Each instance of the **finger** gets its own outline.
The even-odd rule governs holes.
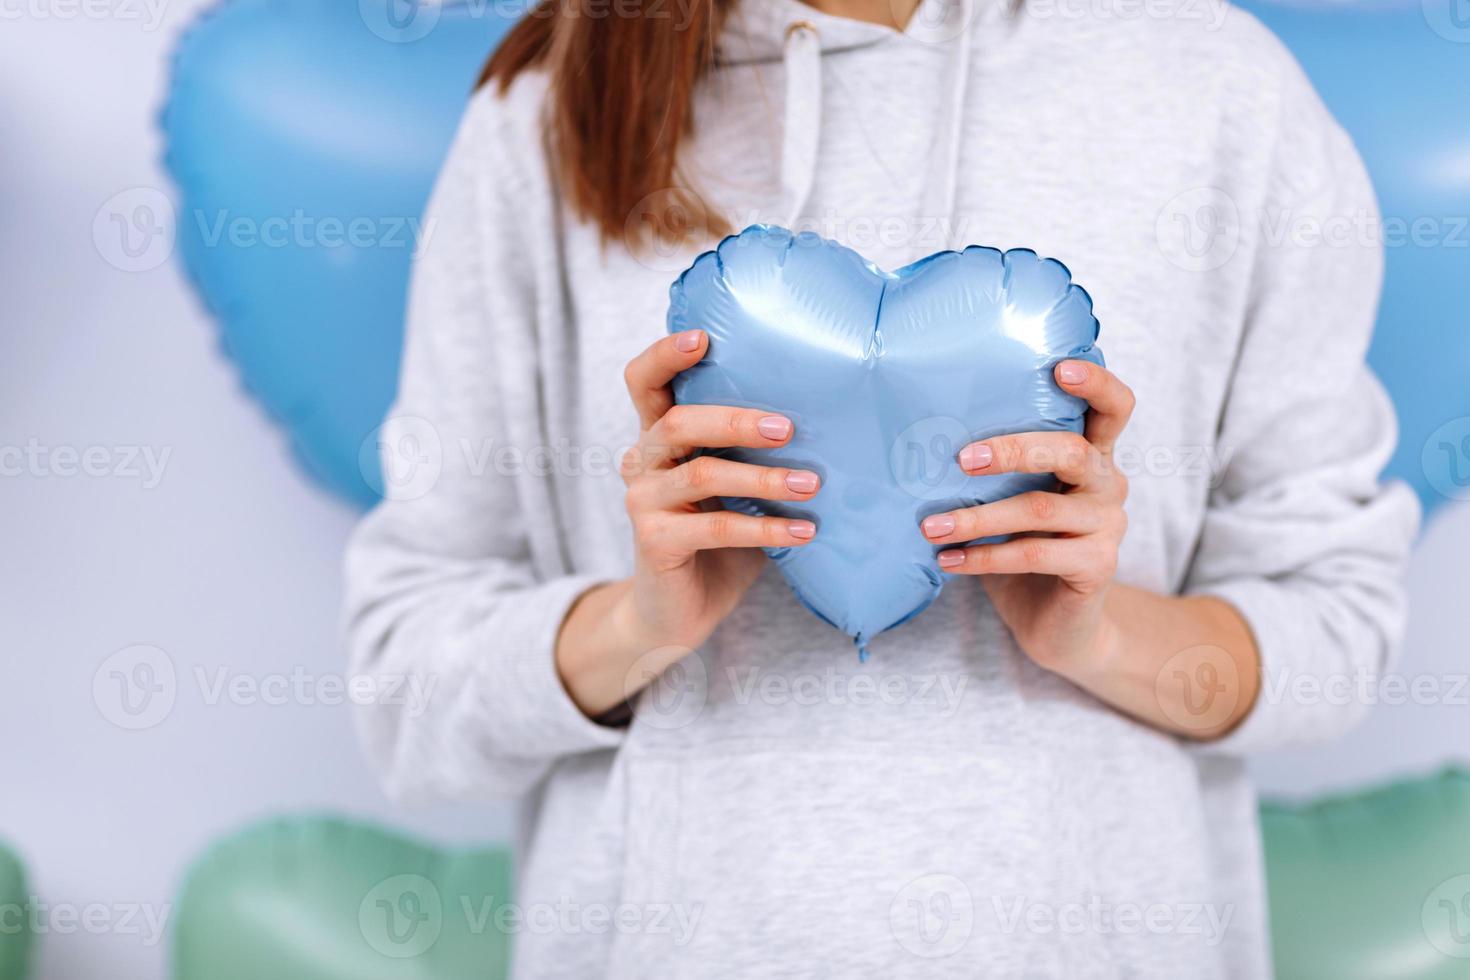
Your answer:
[[[711,456],[700,456],[662,473],[653,479],[637,482],[630,492],[630,498],[635,507],[651,509],[667,509],[718,497],[736,497],[780,501],[804,501],[812,499],[820,486],[818,474],[809,471],[753,465]]]
[[[625,382],[640,419],[640,430],[647,430],[673,406],[673,397],[668,385],[677,374],[699,362],[707,350],[707,336],[703,330],[687,330],[664,338],[651,345],[629,362],[625,369]]]
[[[647,432],[641,446],[647,463],[654,466],[690,455],[697,449],[741,447],[763,449],[775,448],[788,443],[794,430],[791,420],[783,416],[759,410],[715,405],[674,405]]]
[[[922,532],[932,542],[938,544],[962,543],[985,537],[1030,532],[1044,532],[1076,535],[1093,533],[1105,527],[1108,508],[1096,499],[1081,495],[1038,491],[1019,495],[1000,501],[930,516],[921,523]]]
[[[1135,397],[1131,389],[1106,368],[1080,360],[1069,360],[1058,363],[1054,375],[1062,389],[1087,400],[1090,409],[1086,422],[1085,435],[1102,453],[1110,453],[1128,422],[1135,407]]]
[[[938,563],[943,571],[953,574],[981,575],[992,574],[1036,574],[1053,575],[1072,582],[1105,581],[1112,577],[1116,560],[1115,553],[1090,539],[1074,538],[1021,537],[1007,542],[948,550],[938,554]]]
[[[1062,482],[1076,486],[1088,486],[1102,475],[1101,457],[1097,449],[1083,436],[1069,432],[1029,432],[996,437],[965,446],[958,455],[960,466],[968,474],[974,476],[1007,473],[1054,473]]]
[[[798,547],[811,541],[816,533],[816,525],[808,520],[753,516],[724,510],[693,514],[661,515],[656,521],[643,521],[642,546],[676,554],[690,554],[700,551],[728,548],[779,547]]]

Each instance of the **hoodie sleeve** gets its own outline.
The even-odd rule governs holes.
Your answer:
[[[491,447],[506,444],[507,406],[497,381],[507,370],[535,375],[535,286],[517,239],[520,216],[501,190],[509,162],[495,98],[481,93],[466,116],[427,209],[410,289],[405,347],[398,396],[376,440],[384,459],[384,501],[361,522],[346,554],[345,636],[354,684],[373,695],[357,710],[358,731],[392,796],[449,798],[516,795],[536,783],[560,757],[617,745],[622,733],[585,718],[562,687],[552,659],[558,630],[573,602],[599,580],[533,567],[516,481],[485,462]],[[515,410],[536,412],[532,403]]]
[[[1348,136],[1332,118],[1289,54],[1271,179],[1260,215],[1240,215],[1258,237],[1247,321],[1218,438],[1231,460],[1210,501],[1185,591],[1220,596],[1240,610],[1255,635],[1263,666],[1259,699],[1241,726],[1207,750],[1237,754],[1325,739],[1344,733],[1368,708],[1331,692],[1357,689],[1345,683],[1387,670],[1396,656],[1405,614],[1401,575],[1419,520],[1418,501],[1403,484],[1384,485],[1378,480],[1397,442],[1393,406],[1364,361],[1377,311],[1383,268],[1379,214],[1368,176]]]

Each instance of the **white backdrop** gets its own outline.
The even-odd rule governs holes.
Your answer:
[[[0,321],[0,446],[103,447],[112,476],[47,476],[0,477],[0,624],[4,625],[3,681],[0,685],[0,835],[23,853],[52,932],[41,940],[40,978],[138,980],[164,976],[168,943],[151,941],[146,920],[165,913],[187,862],[214,838],[267,813],[326,809],[380,818],[446,840],[504,839],[510,831],[506,812],[468,807],[401,814],[382,800],[340,704],[266,704],[272,678],[341,676],[336,630],[340,555],[354,516],[300,477],[279,435],[241,391],[235,373],[216,348],[215,333],[173,263],[137,275],[117,271],[101,259],[91,240],[94,214],[113,194],[138,186],[165,187],[154,120],[162,97],[166,53],[178,30],[202,4],[172,0],[156,30],[139,21],[36,16],[0,21]],[[178,696],[169,717],[150,729],[129,732],[112,723],[93,700],[93,675],[108,656],[138,643],[166,651],[176,672]],[[220,668],[265,686],[255,705],[211,698]],[[64,934],[67,913],[95,902],[112,909],[113,928]],[[129,475],[133,447],[167,457],[161,482]],[[128,927],[121,922],[128,908],[141,910]]]
[[[0,623],[5,627],[0,707],[0,835],[21,850],[45,913],[39,976],[48,980],[101,976],[122,980],[164,976],[168,943],[149,924],[164,916],[185,865],[210,840],[263,814],[326,809],[379,818],[439,840],[505,839],[508,813],[488,806],[395,812],[382,799],[352,737],[345,707],[293,698],[281,705],[214,700],[213,684],[242,677],[250,685],[341,676],[336,634],[340,553],[354,516],[301,478],[286,454],[283,440],[245,396],[215,345],[215,334],[172,263],[146,273],[125,274],[104,263],[91,242],[93,217],[108,198],[133,187],[165,187],[154,120],[162,95],[166,51],[200,0],[136,0],[100,17],[66,16],[80,6],[29,0],[0,7],[0,310],[0,446],[63,449],[41,476],[0,477]],[[1470,712],[1460,704],[1384,706],[1346,742],[1262,760],[1256,769],[1263,788],[1293,794],[1348,787],[1470,756]],[[1413,570],[1415,616],[1404,673],[1433,675],[1439,683],[1467,671],[1463,557],[1470,544],[1470,505],[1458,505],[1433,524]],[[167,718],[147,730],[125,731],[93,692],[94,675],[110,656],[141,643],[160,649],[176,672],[179,693]],[[64,933],[67,912],[95,902],[111,909],[112,926]],[[97,476],[66,476],[65,449],[90,453]]]

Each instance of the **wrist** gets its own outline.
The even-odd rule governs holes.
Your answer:
[[[643,653],[657,645],[638,608],[632,579],[625,579],[615,584],[616,591],[612,595],[605,622],[605,646],[612,658],[620,662],[629,663]]]
[[[1100,681],[1118,670],[1126,643],[1125,619],[1120,616],[1113,599],[1117,589],[1111,586],[1095,610],[1092,626],[1075,644],[1067,654],[1058,658],[1058,662],[1050,666],[1051,670],[1085,689],[1093,690]]]
[[[1105,600],[1089,652],[1083,659],[1083,669],[1086,680],[1090,681],[1116,671],[1125,647],[1125,629],[1116,612],[1113,604]]]
[[[637,592],[632,578],[600,585],[584,594],[567,618],[556,652],[557,668],[565,688],[579,708],[590,717],[597,717],[625,702],[674,663],[690,653],[693,647],[683,646],[649,623],[639,607]]]
[[[594,716],[614,706],[618,700],[614,687],[622,688],[618,665],[623,662],[618,610],[628,589],[626,581],[615,581],[596,586],[582,594],[570,609],[558,635],[554,656],[557,673],[570,697],[584,713]]]

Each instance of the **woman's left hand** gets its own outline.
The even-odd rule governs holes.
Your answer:
[[[1002,543],[974,545],[940,552],[938,561],[946,573],[980,575],[997,611],[1024,651],[1041,667],[1064,674],[1083,673],[1096,668],[1109,651],[1109,629],[1103,605],[1113,580],[1127,521],[1123,507],[1128,491],[1128,479],[1113,466],[1113,449],[1134,408],[1133,392],[1108,370],[1083,361],[1069,360],[1056,365],[1055,376],[1062,389],[1085,399],[1090,407],[1084,436],[1066,432],[1032,432],[998,437],[964,446],[958,457],[966,473],[977,476],[1014,472],[1055,474],[1064,486],[1059,492],[1029,492],[996,502],[927,517],[922,523],[923,534],[935,545],[957,544],[994,536],[1018,535]]]

